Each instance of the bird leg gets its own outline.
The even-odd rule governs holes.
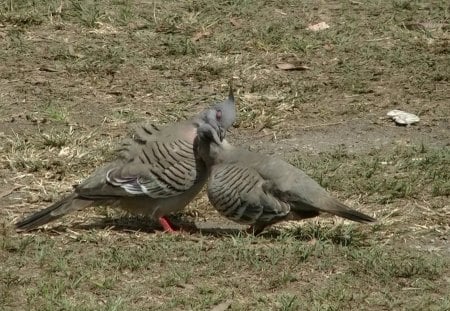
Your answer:
[[[172,233],[176,232],[176,231],[173,226],[169,220],[166,216],[163,216],[159,218],[159,222],[163,228],[164,230],[164,232]]]

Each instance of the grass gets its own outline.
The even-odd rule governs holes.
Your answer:
[[[230,0],[226,1],[56,1],[6,0],[0,6],[0,100],[2,108],[0,119],[0,261],[0,307],[5,310],[209,310],[221,304],[232,310],[450,310],[450,263],[448,249],[449,224],[450,162],[448,113],[450,65],[448,55],[448,4],[444,1],[343,1],[339,2]],[[111,156],[113,148],[126,133],[130,124],[145,119],[161,124],[182,120],[225,96],[230,77],[235,85],[240,117],[230,137],[235,144],[248,146],[269,153],[284,153],[286,159],[307,172],[342,201],[380,220],[373,226],[364,226],[326,216],[302,222],[278,224],[257,238],[238,230],[209,230],[182,235],[161,235],[148,218],[130,217],[105,206],[73,214],[41,231],[18,234],[11,224],[25,214],[54,202]],[[181,214],[173,217],[177,222],[208,221],[221,224],[225,221],[210,209],[206,198],[202,195]],[[390,109],[402,109],[419,115],[421,120],[415,127],[396,127],[383,118]],[[284,71],[277,68],[280,63],[302,64],[310,69],[299,71]],[[331,27],[318,33],[307,30],[308,25],[324,21]]]
[[[66,121],[67,119],[67,114],[65,111],[65,109],[54,104],[50,103],[47,103],[44,108],[44,112],[51,120],[58,121]]]
[[[350,195],[363,198],[365,206],[373,206],[380,222],[372,226],[360,226],[327,218],[303,222],[300,226],[280,225],[257,237],[238,232],[222,235],[194,234],[190,236],[176,236],[135,231],[148,226],[146,219],[117,219],[118,213],[106,217],[108,224],[80,229],[71,229],[68,220],[64,221],[63,231],[17,234],[8,226],[3,227],[0,242],[1,255],[6,264],[2,266],[2,303],[13,309],[18,308],[18,296],[26,300],[28,306],[37,306],[44,310],[59,308],[71,310],[80,309],[130,310],[149,305],[158,310],[189,309],[206,309],[231,299],[231,310],[270,308],[280,310],[337,310],[364,306],[370,309],[386,308],[393,309],[405,307],[416,309],[445,310],[450,302],[444,297],[449,285],[445,277],[450,270],[449,256],[442,252],[439,240],[444,238],[448,223],[435,221],[437,216],[447,220],[446,194],[432,192],[435,183],[446,183],[444,179],[429,170],[441,166],[447,158],[440,156],[445,150],[403,146],[387,154],[381,150],[373,150],[368,154],[353,154],[341,149],[321,154],[308,164],[307,171],[321,177],[322,170],[329,170],[329,184],[343,196]],[[412,190],[401,196],[389,194],[389,207],[381,208],[380,199],[390,188],[385,179],[396,179],[396,174],[404,174],[381,166],[377,173],[370,176],[370,182],[381,184],[372,191],[356,187],[367,183],[367,175],[355,173],[372,166],[367,164],[380,159],[409,164],[400,166],[412,176],[428,171],[420,180],[412,179],[410,183]],[[435,207],[410,213],[402,206],[407,199],[436,205]],[[435,248],[424,248],[419,238],[433,236]],[[424,159],[435,159],[424,162],[431,167],[413,165],[418,154]],[[332,180],[342,180],[340,169],[350,181],[348,186]],[[111,230],[111,217],[116,228],[126,228],[131,224],[131,230]],[[56,168],[43,167],[33,173],[52,171]],[[332,161],[339,161],[338,169],[333,170]],[[419,228],[412,225],[419,219],[421,224]],[[78,160],[74,159],[70,162],[76,168]],[[48,149],[55,148],[48,145],[43,146]]]
[[[351,193],[355,195],[361,195],[378,203],[384,204],[400,198],[413,198],[420,199],[424,193],[436,196],[450,196],[450,176],[447,168],[450,164],[450,148],[431,149],[423,145],[417,146],[398,146],[386,152],[378,150],[372,150],[365,156],[352,154],[341,148],[322,154],[323,162],[310,161],[311,155],[292,160],[295,165],[305,169],[320,182],[323,187],[334,186],[336,191]]]
[[[115,234],[96,232],[81,232],[83,236],[72,241],[65,236],[55,236],[51,239],[37,235],[28,236],[20,242],[15,238],[3,237],[2,242],[2,251],[17,260],[14,265],[4,265],[2,269],[3,301],[5,305],[14,306],[18,292],[25,295],[28,305],[39,305],[41,309],[65,308],[70,309],[96,309],[100,307],[110,310],[114,304],[119,308],[136,309],[147,303],[160,310],[183,309],[205,309],[232,298],[232,309],[271,307],[282,310],[293,310],[297,308],[324,308],[334,310],[367,303],[381,307],[393,308],[413,302],[410,306],[429,309],[445,306],[445,285],[440,277],[449,269],[447,257],[391,246],[382,246],[374,244],[364,247],[345,246],[332,243],[328,240],[318,240],[313,243],[300,243],[295,236],[284,235],[277,238],[259,238],[238,235],[219,238],[199,237],[199,241],[190,241],[186,238],[161,235],[156,237],[139,234]],[[427,299],[430,295],[440,296],[440,299]],[[376,287],[383,290],[373,292]]]

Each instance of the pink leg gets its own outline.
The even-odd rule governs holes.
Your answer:
[[[159,222],[163,228],[164,230],[164,232],[173,233],[176,231],[173,227],[173,226],[169,220],[166,216],[163,216],[159,218]]]

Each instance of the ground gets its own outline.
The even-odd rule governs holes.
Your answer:
[[[3,310],[349,310],[450,310],[450,271],[450,104],[449,8],[447,1],[269,1],[247,0],[214,1],[198,0],[168,1],[10,0],[0,3],[0,139],[0,304]],[[378,219],[375,225],[361,225],[326,216],[311,220],[279,225],[254,238],[218,216],[203,194],[182,213],[172,217],[176,223],[201,228],[181,235],[162,234],[150,219],[130,216],[107,207],[94,208],[67,216],[41,230],[28,233],[16,233],[12,224],[25,215],[48,205],[65,194],[103,162],[114,156],[113,149],[135,123],[146,119],[162,125],[186,118],[226,96],[230,79],[235,87],[239,120],[227,136],[231,142],[253,150],[278,155],[307,172],[343,202]],[[420,123],[407,127],[397,126],[385,116],[390,109],[400,109],[419,115]],[[308,30],[308,26],[324,22],[330,27],[319,31]],[[282,70],[288,65],[298,70]]]

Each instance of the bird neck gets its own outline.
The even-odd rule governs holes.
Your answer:
[[[200,140],[198,143],[197,151],[198,149],[198,155],[206,165],[208,167],[221,163],[223,161],[222,156],[224,148],[223,143],[229,144],[225,141],[224,140],[222,144],[218,144],[212,141],[205,142],[205,141]]]

